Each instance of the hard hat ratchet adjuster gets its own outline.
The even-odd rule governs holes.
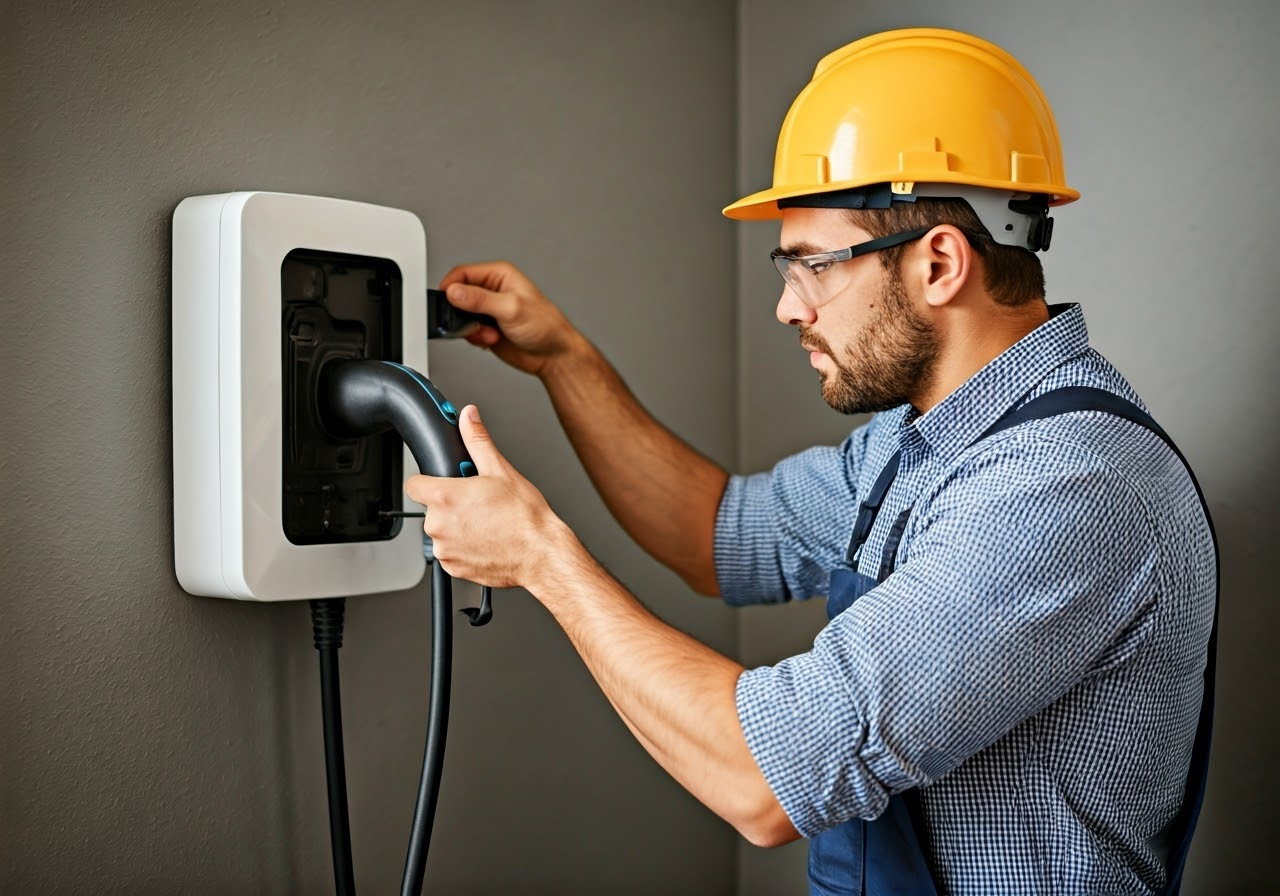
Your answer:
[[[1025,215],[1032,219],[1028,232],[1027,246],[1032,252],[1049,250],[1052,236],[1054,219],[1049,216],[1047,197],[1042,194],[1023,199],[1014,198],[1007,203],[1011,211]]]

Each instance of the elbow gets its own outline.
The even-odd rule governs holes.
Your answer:
[[[719,810],[722,817],[731,824],[740,835],[755,847],[774,848],[798,840],[801,835],[794,826],[768,781],[750,753],[744,736],[741,745],[740,760],[730,786],[724,791],[733,795],[732,800],[722,805]]]
[[[693,575],[684,578],[687,585],[697,594],[705,597],[716,598],[720,597],[720,592],[717,581],[713,573],[710,577]]]
[[[785,845],[799,839],[800,835],[778,802],[770,795],[768,803],[759,807],[748,816],[734,825],[736,830],[752,845],[761,848],[770,849]]]
[[[696,593],[703,596],[715,598],[720,596],[720,591],[715,559],[714,510],[711,511],[711,523],[696,534],[689,546],[691,550],[672,566],[689,587]]]
[[[699,595],[717,599],[720,595],[719,585],[713,561],[708,560],[695,564],[691,564],[684,569],[676,570],[681,578],[689,588]]]
[[[800,839],[800,835],[788,820],[784,825],[771,824],[738,827],[740,834],[753,846],[764,849],[772,849],[782,846]]]

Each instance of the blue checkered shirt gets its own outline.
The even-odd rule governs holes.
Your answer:
[[[892,794],[919,787],[928,833],[925,855],[948,894],[1150,893],[1164,882],[1162,834],[1182,802],[1202,695],[1206,648],[1214,611],[1215,561],[1209,528],[1186,469],[1156,434],[1100,411],[1073,413],[1025,424],[973,444],[1004,412],[1058,386],[1094,386],[1142,404],[1121,375],[1089,345],[1082,313],[1075,305],[1055,307],[1051,319],[1002,354],[922,417],[907,406],[877,415],[836,447],[816,447],[782,461],[769,473],[732,478],[718,510],[714,556],[721,593],[733,605],[826,596],[830,570],[842,565],[857,506],[895,450],[901,450],[901,467],[860,557],[859,572],[876,578],[886,535],[902,509],[914,506],[892,575],[822,629],[809,652],[743,673],[736,687],[737,710],[750,750],[792,823],[807,838],[853,817],[876,818]]]

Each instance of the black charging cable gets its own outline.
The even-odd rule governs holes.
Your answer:
[[[340,896],[354,896],[355,886],[346,784],[342,729],[338,651],[342,645],[345,605],[345,598],[329,598],[309,601],[312,623],[314,645],[319,654],[321,677],[321,694],[331,841],[336,893]]]
[[[423,473],[440,477],[476,475],[476,469],[459,434],[457,411],[424,375],[393,361],[334,359],[320,370],[317,400],[324,429],[337,440],[349,440],[393,429],[402,438]],[[452,580],[432,556],[432,647],[427,739],[401,889],[402,896],[420,896],[432,826],[440,789],[449,707],[452,643]],[[326,757],[329,773],[335,872],[340,896],[353,893],[340,722],[335,701],[335,752],[330,753],[329,715],[326,711]],[[464,609],[473,626],[486,624],[492,616],[490,588],[483,589],[481,607]],[[345,845],[345,867],[340,867],[339,828]],[[335,693],[337,684],[336,647],[332,673]],[[385,512],[389,516],[412,516],[402,512]],[[424,552],[430,552],[430,540],[424,540]],[[341,800],[334,803],[335,782]],[[338,640],[340,644],[341,613],[339,609]],[[322,676],[326,672],[322,653]]]
[[[431,562],[432,574],[432,645],[427,738],[401,888],[401,896],[417,896],[421,893],[434,817],[438,800],[446,739],[450,700],[452,653],[452,581],[437,559]],[[424,542],[425,548],[429,550],[429,542]]]

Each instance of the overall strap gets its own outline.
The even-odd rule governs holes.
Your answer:
[[[1073,411],[1095,410],[1121,417],[1146,428],[1161,438],[1187,470],[1201,504],[1210,531],[1215,557],[1215,605],[1204,676],[1204,695],[1196,734],[1183,804],[1167,830],[1173,848],[1168,857],[1169,878],[1162,896],[1175,896],[1179,891],[1185,863],[1202,805],[1206,786],[1215,697],[1216,657],[1221,570],[1220,554],[1215,529],[1203,491],[1184,455],[1164,430],[1145,412],[1126,400],[1107,391],[1086,387],[1066,387],[1041,395],[1000,419],[983,437],[1026,421]]]
[[[886,494],[896,477],[900,462],[901,452],[895,452],[888,461],[866,497],[860,504],[854,527],[846,552],[846,563],[856,570],[858,553],[871,532],[880,507]]]
[[[1038,396],[1015,410],[1009,411],[980,436],[975,442],[1022,423],[1073,412],[1098,411],[1121,417],[1146,428],[1161,438],[1191,471],[1184,457],[1168,435],[1149,415],[1131,402],[1113,393],[1093,387],[1063,387]],[[1203,497],[1196,483],[1197,492]]]

